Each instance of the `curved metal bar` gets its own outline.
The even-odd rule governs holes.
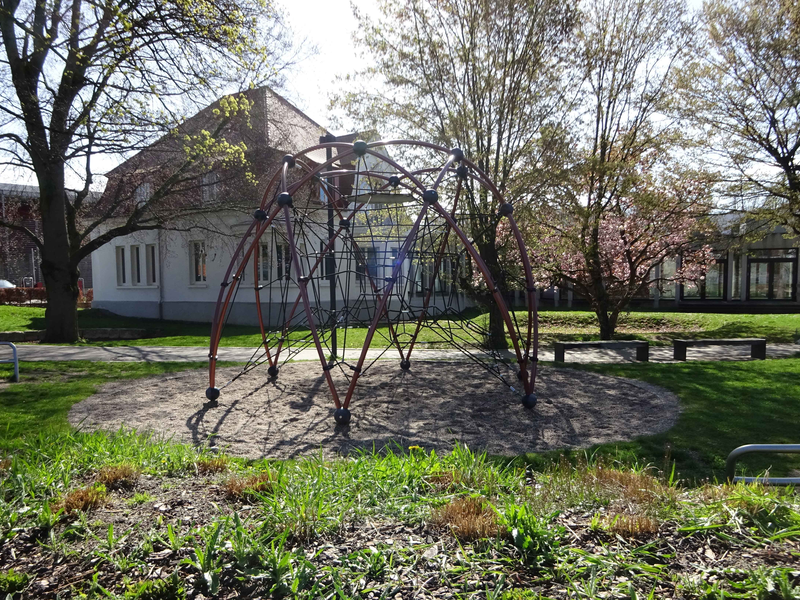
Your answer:
[[[448,213],[441,208],[438,203],[433,205],[435,210],[449,223],[452,229],[461,240],[470,255],[480,270],[486,282],[506,324],[517,357],[518,363],[522,363],[522,357],[519,346],[519,342],[506,304],[489,271],[483,260],[465,235]]]
[[[726,462],[726,477],[728,482],[743,481],[749,483],[755,482],[768,484],[781,485],[796,485],[800,484],[800,477],[779,478],[749,477],[735,477],[735,468],[737,460],[742,456],[746,454],[757,453],[791,453],[800,454],[800,444],[749,444],[738,447],[729,453]]]
[[[301,296],[308,323],[320,360],[321,365],[335,404],[336,408],[340,408],[341,406],[335,384],[332,379],[328,365],[321,344],[311,309],[307,291],[307,279],[302,276],[301,264],[297,250],[291,220],[291,215],[288,205],[283,207],[284,218],[290,250],[298,284],[299,292]]]
[[[453,163],[457,161],[455,155],[451,154],[445,164],[441,169],[438,176],[434,183],[431,187],[431,189],[436,190],[439,186],[445,175]]]
[[[451,229],[449,224],[447,224],[445,232],[435,261],[433,277],[433,282],[424,299],[422,309],[416,323],[415,330],[404,360],[410,361],[410,357],[415,345],[423,320],[426,315],[435,282],[444,252],[446,248]],[[461,179],[457,184],[451,215],[454,218],[460,196],[462,185]]]
[[[422,220],[428,209],[428,204],[426,203],[418,215],[401,248],[392,271],[392,275],[391,279],[384,288],[384,292],[369,328],[355,369],[349,385],[343,406],[343,408],[348,408],[351,399],[373,337],[392,291],[395,282],[397,278],[410,245],[414,239],[418,230]]]
[[[538,316],[535,287],[529,257],[521,233],[512,214],[507,217],[521,256],[526,279],[526,295],[528,310],[528,326],[524,362],[519,365],[523,376],[523,384],[527,394],[533,393],[533,387],[535,383],[538,367]],[[532,348],[533,354],[530,360],[532,364],[530,381],[528,377],[527,362]]]
[[[277,214],[278,210],[274,211],[260,228],[260,233],[255,220],[251,223],[234,252],[221,284],[212,324],[209,351],[209,387],[215,387],[215,367],[224,316],[232,296],[233,290],[232,282],[237,280],[239,274],[246,264],[244,259],[233,279],[229,279],[237,258],[242,251],[247,239],[256,227],[257,233],[247,254],[248,258],[253,244],[257,244],[266,229]],[[226,288],[230,288],[224,301],[223,300]]]

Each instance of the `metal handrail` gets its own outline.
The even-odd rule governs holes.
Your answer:
[[[5,341],[0,341],[0,345],[6,345],[11,347],[13,356],[12,360],[0,360],[0,364],[14,364],[14,382],[19,382],[19,365],[17,349],[16,345],[13,343]]]
[[[755,453],[796,453],[800,454],[800,444],[749,444],[735,448],[728,456],[726,462],[726,474],[728,482],[761,483],[771,485],[796,485],[800,484],[800,477],[735,477],[735,468],[738,458],[746,454]]]

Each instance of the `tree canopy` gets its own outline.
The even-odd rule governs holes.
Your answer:
[[[800,235],[800,167],[797,156],[800,145],[800,7],[795,0],[712,0],[705,3],[702,18],[703,30],[693,64],[683,74],[681,82],[684,95],[683,114],[689,124],[694,125],[706,136],[705,144],[713,151],[716,165],[724,174],[725,194],[739,210],[752,210],[772,223],[786,225],[791,234]]]
[[[261,0],[98,0],[2,0],[0,27],[5,48],[0,63],[1,164],[34,171],[40,190],[38,212],[42,222],[42,238],[12,222],[1,223],[28,234],[42,250],[41,266],[48,292],[47,341],[76,341],[78,334],[76,312],[78,265],[97,226],[96,215],[87,216],[99,157],[127,156],[179,127],[185,116],[227,92],[278,79],[289,40],[274,6]],[[135,217],[120,234],[134,231],[140,223]],[[204,141],[198,138],[194,158],[198,158]],[[78,182],[73,194],[67,189],[69,180]],[[141,205],[140,216],[154,214]],[[150,221],[141,228],[164,225]]]

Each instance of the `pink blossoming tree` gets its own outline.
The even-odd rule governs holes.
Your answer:
[[[712,176],[687,167],[692,151],[679,123],[669,117],[675,99],[673,77],[688,61],[688,50],[695,28],[683,0],[587,0],[582,3],[571,68],[576,100],[560,129],[561,144],[553,144],[548,168],[542,170],[547,178],[527,216],[527,240],[542,284],[569,282],[598,315],[601,339],[612,339],[619,313],[636,297],[647,292],[652,268],[670,257],[683,256],[677,279],[700,277],[711,255],[699,235],[708,226],[702,217],[709,212]]]
[[[599,321],[601,339],[607,340],[613,337],[619,315],[634,298],[647,294],[649,285],[662,285],[666,283],[695,282],[703,278],[708,265],[713,261],[712,249],[702,241],[713,230],[707,218],[712,180],[703,174],[683,172],[659,175],[640,172],[635,174],[636,181],[624,196],[617,196],[604,203],[572,204],[567,211],[564,206],[544,205],[535,223],[526,230],[538,286],[545,287],[551,283],[569,283],[579,295],[588,300]],[[681,256],[680,266],[670,278],[653,279],[654,268],[666,260]]]

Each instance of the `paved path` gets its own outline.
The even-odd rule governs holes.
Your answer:
[[[52,361],[65,360],[161,362],[166,361],[206,361],[208,357],[208,348],[197,347],[118,346],[114,347],[80,346],[57,346],[33,344],[18,346],[19,361]],[[597,349],[567,350],[566,356],[567,362],[592,363],[635,362],[635,350],[618,351]],[[688,360],[750,360],[750,348],[735,346],[712,346],[706,347],[688,348]],[[431,350],[415,349],[411,360],[452,360],[464,357],[460,352],[451,350]],[[247,361],[253,354],[253,348],[222,347],[218,353],[218,359],[226,361]],[[767,354],[768,358],[785,358],[800,353],[800,344],[767,344]],[[673,350],[671,346],[657,347],[650,346],[650,362],[672,362]],[[382,359],[399,360],[398,351],[369,350],[368,360],[382,355]],[[296,356],[296,360],[318,360],[316,349],[304,349]],[[540,361],[550,361],[554,359],[553,350],[544,349],[539,352]],[[356,362],[359,349],[348,349],[345,358]],[[0,354],[6,353],[0,348]]]

